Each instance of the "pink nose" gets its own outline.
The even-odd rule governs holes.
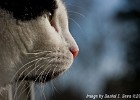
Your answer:
[[[77,48],[70,48],[71,53],[73,54],[73,58],[77,58],[75,57],[78,55],[79,49]]]

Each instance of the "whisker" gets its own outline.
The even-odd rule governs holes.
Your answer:
[[[72,13],[77,14],[81,16],[85,19],[86,19],[86,16],[80,13],[72,11],[68,11],[68,13]]]
[[[19,100],[20,97],[22,94],[20,93],[20,94],[17,94],[18,92],[21,92],[26,87],[26,85],[28,85],[28,82],[25,81],[24,83],[22,83],[22,87],[20,87],[20,90],[19,89],[17,89],[17,86],[19,86],[17,85],[18,83],[15,85],[16,90],[14,92],[16,92],[16,93],[14,93],[14,97],[13,100]],[[27,89],[25,91],[26,91]],[[19,91],[17,92],[17,91]],[[23,92],[24,93],[24,92]]]
[[[52,80],[51,83],[51,84],[53,88],[57,93],[62,94],[60,92],[55,86]]]
[[[18,90],[21,85],[23,81],[23,80],[19,83],[19,85],[17,85],[18,84],[18,81],[16,82],[16,87],[17,87],[15,93],[14,93],[14,100],[16,98],[16,94],[17,94]],[[21,74],[22,75],[22,74]],[[19,80],[19,79],[18,80]]]
[[[45,77],[44,82],[45,82],[47,79],[46,80],[47,76]],[[54,69],[58,67],[58,63]],[[55,73],[53,72],[53,73]],[[55,57],[56,58],[56,57]],[[57,60],[57,59],[56,60]],[[43,75],[43,74],[42,75]]]
[[[30,94],[30,90],[27,94],[27,98]],[[34,82],[36,82],[36,80],[40,77],[38,76]],[[49,73],[49,72],[51,69],[47,72]],[[47,68],[46,67],[46,69],[47,69]],[[46,99],[45,98],[45,100],[46,100]]]
[[[34,68],[29,72],[27,74],[20,82],[17,88],[17,89],[18,91],[18,89],[21,84],[30,73],[36,69],[36,67]],[[25,69],[22,73],[22,74],[21,73],[17,80],[17,82],[20,78],[23,73],[28,69],[30,69],[28,68],[33,66],[29,66],[29,67]],[[40,60],[45,59],[47,58],[41,58],[38,60],[42,61]],[[17,93],[17,92],[16,90],[15,94]],[[14,96],[15,99],[15,95]]]
[[[40,76],[40,74],[39,74],[35,81],[34,81],[35,83]],[[30,92],[30,90],[27,94],[27,98],[30,94],[29,95]],[[51,69],[50,69],[47,74],[48,74]],[[44,71],[46,71],[47,67],[46,68]],[[45,98],[45,100],[46,100],[46,99]]]
[[[26,85],[28,84],[26,83],[22,86],[21,91],[23,91],[16,97],[19,98],[29,88],[29,85],[25,88]],[[25,88],[25,89],[24,88]],[[23,90],[24,89],[24,90]]]
[[[27,94],[27,99],[25,100],[29,99],[28,98],[31,94],[30,95],[31,91],[31,87]],[[28,85],[27,89],[31,86],[29,85]],[[32,82],[33,85],[35,82]],[[33,100],[34,100],[34,99],[33,98]]]
[[[46,68],[51,66],[51,64],[47,64],[50,65],[46,67],[44,71],[41,72],[38,76],[35,81],[41,76],[43,75],[43,73],[48,69]],[[47,76],[48,75],[51,69],[47,72]],[[40,78],[39,81],[41,82]]]
[[[13,77],[10,82],[12,82],[18,73],[20,71],[26,66],[40,59],[40,58],[33,60],[29,62],[24,65],[17,71]]]
[[[66,3],[67,9],[69,5],[70,6],[75,7],[78,9],[79,8],[81,10],[85,11],[87,10],[83,9],[83,7],[76,5],[74,4],[76,3],[70,4],[71,3]]]
[[[30,88],[30,92],[29,90],[27,94],[27,99],[25,100],[27,100],[30,95],[31,90]],[[28,88],[30,87],[29,85]]]
[[[44,63],[46,63],[46,62],[41,63],[39,65],[35,64],[35,67],[37,67],[35,69],[38,68],[38,70],[35,70],[35,76],[37,73],[41,68],[44,67],[45,64]],[[49,59],[51,59],[51,57],[45,57]],[[42,65],[41,67],[38,66]],[[47,62],[47,63],[50,63],[50,62]],[[43,64],[44,64],[44,65]],[[38,67],[39,67],[39,68]]]
[[[53,89],[59,93],[55,87],[52,81],[51,80],[52,88],[53,88],[52,91]],[[51,78],[52,77],[53,79],[53,76],[57,67],[58,67],[58,64],[57,64],[53,71]],[[46,75],[46,77],[47,77],[47,76]],[[45,79],[46,81],[46,78]]]
[[[47,58],[41,57],[43,58],[40,58],[36,60],[37,62],[36,63],[31,65],[24,70],[22,72],[19,76],[17,80],[17,82],[25,71],[26,71],[34,65],[38,65],[36,64],[38,63],[42,60],[46,60],[48,58],[46,57]],[[35,66],[34,70],[36,68]],[[26,76],[27,76],[27,75],[26,74]],[[26,77],[25,76],[25,78],[26,78]]]
[[[23,75],[23,73],[31,67],[33,66],[33,64],[28,67],[21,73],[16,81],[16,85],[17,87],[14,95],[14,99],[17,93],[18,89],[20,86],[22,82],[17,86],[19,78]],[[23,81],[23,80],[22,79],[22,81]]]
[[[40,76],[40,75],[42,72],[38,75],[38,76],[34,82],[38,81],[37,80]],[[30,94],[29,95],[30,92],[30,90],[27,95],[27,98]],[[44,71],[48,70],[47,69],[47,67],[46,68]],[[51,69],[47,72],[49,73],[49,72]],[[49,64],[51,62],[50,60]],[[46,65],[47,66],[49,65],[50,64]],[[44,65],[43,64],[43,66],[44,66]],[[42,66],[41,65],[41,67],[42,67]]]
[[[45,77],[43,82],[45,82],[47,79],[47,75],[49,74],[48,72],[46,76],[42,76]],[[45,71],[41,74],[43,75]]]
[[[45,87],[41,82],[41,89],[42,91],[41,92],[43,96],[44,100],[47,100],[45,94]]]
[[[35,55],[47,53],[51,53],[53,51],[39,51],[41,52],[36,52],[26,53],[24,54],[31,55]]]
[[[39,78],[43,71],[43,74],[47,69],[47,68],[51,66],[51,64],[50,64],[53,60],[54,59],[50,60],[51,61],[47,62],[49,64],[45,65],[46,64],[43,65],[36,71],[35,76],[39,70],[43,67],[46,66],[45,70],[42,71],[38,76],[35,81],[36,82],[38,78]],[[48,67],[48,65],[49,65],[49,66]]]
[[[58,66],[58,63],[55,68],[54,67],[53,72],[51,76],[53,79],[55,71],[55,70]]]
[[[75,19],[69,18],[71,20],[78,26],[81,31],[82,29],[79,23],[74,20]]]
[[[30,68],[36,64],[33,64],[31,65],[22,71],[19,75],[16,81],[17,83],[21,77],[25,71],[26,71]],[[36,62],[37,64],[40,60],[41,62],[41,59]]]
[[[46,58],[51,54],[49,53],[43,55],[43,53],[38,55],[33,55],[33,54],[31,55],[32,57],[27,58],[29,59],[35,59],[42,58]],[[29,55],[29,56],[30,56],[30,55]]]

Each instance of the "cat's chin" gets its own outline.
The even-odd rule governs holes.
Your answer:
[[[28,81],[32,81],[38,83],[45,83],[57,77],[65,72],[65,70],[59,70],[61,71],[52,72],[54,71],[47,73],[49,74],[37,75],[32,75],[28,76],[24,75],[21,77],[20,77],[18,81],[22,81],[23,80]]]

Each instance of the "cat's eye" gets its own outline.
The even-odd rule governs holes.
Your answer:
[[[48,12],[47,16],[49,21],[52,21],[53,15],[51,12]]]

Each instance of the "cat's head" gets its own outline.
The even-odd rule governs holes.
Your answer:
[[[71,35],[69,31],[68,23],[68,19],[66,9],[64,5],[61,0],[6,0],[1,0],[0,3],[0,85],[9,82],[9,80],[17,80],[15,81],[24,80],[29,80],[38,82],[40,81],[44,82],[49,80],[57,76],[69,68],[77,54],[79,50],[77,45],[75,41]]]

